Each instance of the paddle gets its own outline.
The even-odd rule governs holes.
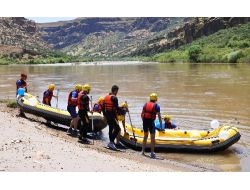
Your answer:
[[[134,131],[133,126],[130,114],[129,109],[127,107],[128,113],[128,114],[130,122],[132,128],[133,136],[136,144],[135,132],[134,134]],[[125,101],[125,102],[128,106],[127,101]]]
[[[94,130],[93,119],[93,106],[92,95],[91,98],[91,103],[92,117],[92,121],[91,119],[92,125],[92,129],[94,135]],[[93,137],[93,146],[94,144],[94,136]]]
[[[56,107],[58,110],[58,100],[59,96],[58,98],[59,93],[59,89],[57,89],[57,96],[56,94],[57,98]]]

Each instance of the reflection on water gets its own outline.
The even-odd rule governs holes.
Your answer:
[[[159,96],[159,102],[162,114],[167,113],[174,116],[173,121],[182,128],[195,129],[203,129],[209,127],[209,122],[215,118],[224,123],[234,123],[240,130],[242,137],[240,141],[228,150],[222,153],[214,155],[195,155],[170,153],[163,155],[171,159],[180,160],[190,163],[198,164],[202,163],[221,170],[234,171],[250,171],[249,161],[250,129],[250,100],[249,96],[250,92],[250,65],[244,64],[236,65],[218,64],[214,65],[208,64],[155,64],[115,65],[111,64],[101,65],[102,64],[90,65],[68,64],[67,65],[11,66],[0,66],[0,88],[1,86],[0,98],[14,98],[15,92],[15,82],[19,77],[20,72],[24,71],[28,73],[28,90],[41,98],[44,91],[49,83],[55,83],[56,87],[60,89],[59,96],[59,107],[66,109],[67,97],[68,93],[76,83],[87,83],[91,84],[92,88],[91,94],[96,101],[99,96],[104,96],[109,92],[112,85],[115,84],[119,85],[120,89],[118,96],[120,101],[128,101],[128,102],[134,126],[141,127],[140,113],[143,105],[148,99],[149,93],[156,92]],[[55,105],[55,99],[51,103]]]

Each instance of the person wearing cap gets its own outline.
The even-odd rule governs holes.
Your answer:
[[[98,101],[94,104],[93,108],[93,112],[96,112],[101,113],[102,111],[102,110],[104,99],[103,97],[99,97]]]
[[[45,92],[44,90],[43,96],[43,100],[42,102],[43,104],[51,106],[51,101],[52,97],[58,98],[57,96],[53,95],[53,92],[55,88],[55,85],[54,84],[50,84],[48,87],[48,88]]]
[[[67,109],[70,114],[72,119],[69,129],[68,128],[67,133],[71,134],[75,136],[79,135],[78,134],[77,130],[77,126],[79,118],[79,117],[76,110],[77,104],[77,100],[79,92],[82,90],[82,85],[78,84],[76,84],[75,87],[75,89],[69,93],[68,98],[68,102]]]
[[[165,123],[164,126],[165,129],[177,129],[177,126],[173,123],[171,122],[172,116],[171,116],[167,114],[166,115],[165,114],[163,118]]]
[[[154,122],[156,118],[156,115],[158,115],[159,120],[160,124],[160,128],[162,128],[162,121],[160,111],[160,106],[156,103],[158,99],[158,97],[156,93],[151,93],[150,96],[150,101],[144,104],[141,114],[141,116],[143,123],[144,138],[143,141],[142,150],[141,154],[145,156],[145,152],[146,144],[148,136],[148,132],[150,132],[151,138],[151,150],[150,157],[152,158],[156,158],[156,155],[154,151],[155,147],[155,124]]]
[[[27,79],[27,75],[23,73],[21,73],[21,78],[20,79],[16,81],[16,96],[18,93],[18,89],[20,88],[24,88],[26,93],[27,93],[27,85],[26,81]]]
[[[89,110],[90,112],[89,103],[90,99],[88,95],[90,93],[91,87],[89,84],[84,84],[82,88],[82,91],[78,93],[77,103],[78,109],[78,114],[81,120],[80,132],[79,139],[80,142],[85,144],[89,144],[90,142],[87,138],[87,132],[90,125],[90,120],[88,114]]]

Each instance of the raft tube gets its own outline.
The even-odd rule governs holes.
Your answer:
[[[241,136],[236,127],[230,126],[221,126],[214,130],[173,130],[169,129],[162,131],[157,130],[155,135],[156,139],[155,150],[158,151],[164,151],[185,152],[200,152],[206,153],[222,151],[226,149],[235,143],[239,140]],[[136,150],[141,150],[143,141],[143,134],[144,136],[143,130],[137,128],[133,128],[134,134],[133,136],[132,127],[128,124],[126,124],[126,128],[127,133],[121,132],[120,139],[122,143]],[[151,141],[150,134],[146,145],[146,149],[150,149],[150,145]]]
[[[30,94],[26,93],[25,92],[24,96],[19,96],[17,99],[17,103],[19,107],[24,111],[22,112],[33,114],[33,115],[41,117],[49,121],[59,124],[70,126],[71,118],[71,117],[68,111],[66,110],[55,108],[52,107],[41,103],[40,102],[36,97]],[[96,132],[100,131],[106,127],[107,125],[103,115],[95,112],[93,113],[93,118],[94,132]],[[90,124],[90,129],[89,127],[88,132],[92,132],[92,127]],[[89,112],[88,114],[90,118],[91,120],[92,118],[92,114]]]

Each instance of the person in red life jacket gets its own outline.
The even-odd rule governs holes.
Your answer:
[[[79,93],[82,89],[82,85],[78,84],[76,85],[75,86],[75,90],[71,91],[69,94],[68,98],[68,102],[67,109],[70,114],[72,118],[72,120],[69,129],[68,128],[67,133],[71,134],[75,136],[77,136],[78,132],[77,131],[77,126],[79,118],[76,111],[78,95]]]
[[[27,79],[27,75],[23,73],[21,73],[21,78],[20,79],[16,81],[16,94],[17,96],[17,92],[19,88],[24,88],[26,93],[27,93],[27,85],[26,81]]]
[[[79,92],[77,102],[78,110],[79,108],[78,114],[82,122],[81,121],[80,132],[79,141],[83,143],[88,144],[90,143],[88,139],[87,138],[87,132],[90,124],[90,120],[88,114],[89,110],[90,112],[89,103],[90,99],[88,95],[90,92],[91,88],[89,84],[85,84],[83,87],[81,92]]]
[[[26,81],[27,79],[27,75],[23,73],[21,73],[21,77],[20,79],[16,81],[16,97],[18,94],[18,89],[23,88],[22,91],[24,88],[24,90],[27,94],[27,85]],[[22,108],[20,108],[19,111],[19,115],[16,116],[24,117],[25,117],[25,116],[24,112]]]
[[[164,125],[166,126],[163,128],[168,129],[177,129],[177,126],[173,123],[171,121],[172,116],[166,114],[166,116],[165,114],[163,118],[165,123]]]
[[[53,95],[53,92],[55,88],[55,85],[54,84],[50,84],[48,87],[48,91],[47,89],[43,94],[43,102],[41,103],[51,106],[51,101],[52,97],[58,98],[56,97],[58,96]]]
[[[101,113],[102,111],[102,110],[104,99],[103,97],[100,97],[97,102],[97,103],[94,104],[93,108],[93,112],[96,112]]]
[[[118,92],[119,88],[117,85],[113,85],[111,89],[111,93],[104,98],[103,111],[103,113],[106,119],[109,126],[109,138],[110,142],[108,144],[108,148],[109,148],[113,150],[117,150],[116,145],[115,147],[114,141],[119,133],[120,131],[119,123],[118,122],[117,117],[118,105],[118,99],[116,96]]]
[[[162,128],[162,121],[160,111],[160,106],[156,103],[158,98],[157,94],[156,93],[152,93],[151,95],[150,93],[150,101],[146,103],[143,107],[142,111],[141,116],[143,122],[143,126],[144,136],[142,148],[142,155],[145,155],[145,149],[148,136],[148,132],[150,132],[151,138],[151,152],[150,157],[152,158],[156,158],[155,151],[154,153],[155,143],[155,125],[154,120],[156,119],[156,115],[158,115],[159,120],[160,124],[160,128]]]
[[[118,122],[119,120],[122,124],[124,131],[125,134],[126,132],[126,127],[125,122],[126,114],[128,111],[128,104],[126,102],[122,102],[119,108],[117,114],[117,116]],[[119,133],[116,139],[116,147],[121,148],[125,148],[123,144],[120,143],[120,137],[119,139],[120,134],[121,133]]]

